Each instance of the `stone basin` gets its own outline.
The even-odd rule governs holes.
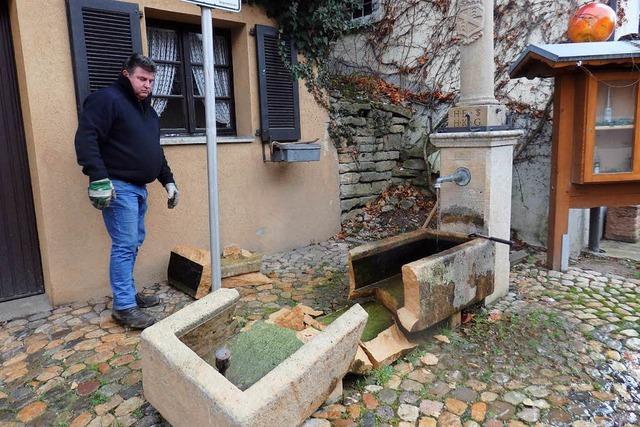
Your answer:
[[[409,332],[421,331],[446,319],[472,304],[482,301],[494,291],[494,270],[495,242],[480,238],[472,239],[463,234],[422,229],[366,244],[352,249],[349,254],[350,299],[373,295],[394,312],[402,327]]]
[[[235,289],[221,289],[206,296],[143,331],[141,335],[141,350],[144,396],[173,426],[295,426],[300,424],[319,408],[346,374],[358,348],[358,343],[367,320],[367,313],[356,304],[293,354],[243,392],[203,359],[237,330],[233,315],[239,295]]]

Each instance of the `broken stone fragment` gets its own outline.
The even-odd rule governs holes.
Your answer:
[[[237,246],[229,246],[224,248],[222,254],[223,258],[232,259],[238,259],[249,258],[253,256],[252,252]]]
[[[369,357],[375,368],[380,366],[387,365],[398,359],[411,350],[415,348],[417,344],[410,342],[402,333],[395,324],[389,328],[382,332],[374,339],[362,344],[363,349]]]
[[[298,306],[292,309],[284,308],[276,312],[269,316],[268,323],[272,323],[279,326],[296,331],[301,331],[305,329],[304,314],[303,310]]]
[[[228,246],[224,248],[223,247],[223,251],[222,256],[225,258],[233,258],[237,259],[241,257],[242,251],[241,247],[235,246]]]
[[[248,286],[258,286],[268,284],[272,284],[274,280],[261,273],[250,273],[241,275],[230,277],[222,279],[222,288],[232,288]]]
[[[326,327],[325,325],[314,319],[310,316],[308,314],[304,314],[304,315],[303,319],[305,324],[309,326],[320,330],[324,330]]]
[[[302,304],[299,304],[298,307],[302,307],[301,308],[305,314],[306,314],[313,317],[317,317],[323,314],[323,312],[312,308]]]
[[[351,373],[362,375],[366,375],[373,370],[373,364],[363,349],[359,345],[357,351],[349,370],[350,374]]]

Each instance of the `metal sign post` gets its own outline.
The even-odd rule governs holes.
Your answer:
[[[213,15],[213,8],[234,12],[240,12],[240,0],[183,0],[189,3],[198,4],[201,8],[201,23],[204,63],[205,91],[205,107],[208,181],[209,199],[210,254],[211,258],[212,288],[213,292],[221,288],[221,282],[219,210],[217,173],[216,113],[215,94],[214,44],[212,19]]]

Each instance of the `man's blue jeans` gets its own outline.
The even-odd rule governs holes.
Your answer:
[[[143,243],[145,236],[144,216],[147,210],[147,191],[146,186],[140,186],[117,180],[112,180],[116,194],[116,198],[112,200],[109,207],[102,210],[104,221],[112,242],[110,261],[110,280],[113,296],[113,309],[122,310],[138,306],[135,299],[136,291],[133,273],[138,249]]]

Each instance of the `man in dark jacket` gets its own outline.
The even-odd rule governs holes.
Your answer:
[[[168,192],[168,208],[174,208],[178,201],[178,192],[174,179],[159,142],[160,136],[159,118],[150,103],[151,91],[155,76],[156,66],[153,61],[139,54],[133,54],[124,64],[122,74],[115,83],[88,96],[85,100],[75,139],[75,145],[78,162],[90,181],[88,192],[91,203],[102,212],[105,225],[112,241],[110,260],[110,280],[113,296],[112,317],[122,324],[134,328],[143,329],[153,324],[156,320],[139,309],[158,305],[159,299],[154,296],[147,296],[137,293],[133,276],[134,267],[138,250],[145,237],[144,217],[147,209],[147,184],[158,179]]]

